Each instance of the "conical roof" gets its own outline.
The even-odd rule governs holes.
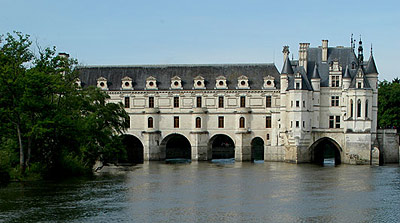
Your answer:
[[[367,74],[372,74],[376,73],[376,74],[378,73],[375,63],[372,53],[371,55],[368,62],[367,68],[365,72]]]
[[[290,57],[286,57],[286,60],[285,60],[283,68],[281,74],[294,74],[294,72],[291,65],[289,58]]]
[[[349,68],[349,67],[347,64],[345,72],[343,76],[343,78],[351,78]]]
[[[314,69],[311,79],[320,79],[320,77],[317,66],[316,64],[314,67]]]

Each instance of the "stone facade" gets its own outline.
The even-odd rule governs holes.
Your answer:
[[[166,158],[166,152],[170,138],[175,135],[183,136],[190,143],[192,160],[211,160],[213,151],[213,141],[220,135],[228,136],[234,142],[234,158],[238,161],[251,161],[254,138],[261,139],[263,150],[263,159],[267,161],[281,161],[297,163],[316,161],[325,144],[331,144],[335,150],[335,157],[339,162],[353,164],[371,164],[372,150],[377,140],[377,88],[378,74],[372,53],[368,61],[363,61],[363,52],[361,39],[357,56],[354,52],[354,47],[328,47],[328,41],[324,39],[320,47],[310,48],[308,43],[300,43],[299,60],[289,60],[289,47],[284,47],[284,66],[280,73],[273,64],[234,64],[212,65],[174,65],[95,67],[80,67],[80,78],[76,81],[83,86],[93,85],[105,90],[111,97],[109,102],[123,102],[130,117],[130,127],[125,134],[138,138],[143,146],[145,160],[162,160]]]

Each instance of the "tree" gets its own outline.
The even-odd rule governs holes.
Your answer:
[[[0,120],[5,122],[0,128],[0,133],[7,133],[2,141],[11,140],[17,141],[18,147],[20,172],[23,174],[32,161],[40,164],[50,171],[62,169],[71,163],[81,166],[85,169],[89,169],[100,156],[111,156],[114,152],[119,150],[120,140],[118,136],[126,130],[128,117],[122,104],[106,103],[110,96],[96,88],[79,88],[74,84],[77,77],[76,65],[78,61],[68,58],[57,56],[55,48],[40,49],[37,56],[31,50],[31,43],[29,36],[18,32],[12,34],[8,33],[0,38]]]
[[[379,83],[378,106],[378,126],[381,128],[399,128],[400,126],[400,82],[398,78],[395,78],[392,82],[384,81]]]

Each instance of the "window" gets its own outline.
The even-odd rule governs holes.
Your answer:
[[[291,121],[290,126],[292,129],[293,125],[293,121]]]
[[[291,107],[293,107],[293,101],[291,101]]]
[[[180,97],[176,96],[174,98],[174,108],[179,108],[179,98]]]
[[[335,126],[336,128],[340,128],[340,116],[336,116],[336,122]]]
[[[245,96],[240,96],[240,107],[243,107],[241,108],[245,107]]]
[[[223,108],[224,106],[224,97],[223,96],[219,96],[218,99],[218,106],[219,108]]]
[[[353,106],[353,101],[351,98],[350,103],[350,117],[353,117],[354,112],[353,114],[354,109]]]
[[[179,128],[179,118],[180,117],[176,116],[174,118],[174,128]]]
[[[201,118],[199,117],[197,117],[195,121],[196,128],[201,128]]]
[[[365,118],[368,118],[368,100],[366,100],[365,107]]]
[[[266,96],[266,106],[267,108],[271,107],[271,96]]]
[[[340,116],[329,116],[329,128],[340,128]]]
[[[154,124],[153,126],[153,119],[154,118],[150,117],[148,119],[148,128],[153,128]]]
[[[357,117],[361,117],[361,101],[360,98],[357,102]]]
[[[339,106],[339,96],[331,96],[331,106]]]
[[[243,117],[242,116],[239,120],[239,128],[245,128],[245,118]]]
[[[271,128],[272,126],[271,120],[271,116],[266,116],[266,128]]]
[[[218,128],[224,128],[224,118],[225,117],[222,116],[218,117]]]
[[[331,76],[331,87],[339,87],[340,85],[339,86],[340,76]]]
[[[201,108],[202,106],[202,97],[200,96],[199,95],[196,99],[196,106],[197,108]]]
[[[148,100],[149,104],[149,108],[154,108],[154,97],[149,97],[149,102]]]
[[[358,82],[357,88],[362,88],[362,86],[361,82]]]
[[[270,134],[267,134],[266,137],[267,140],[270,140]]]
[[[298,82],[296,82],[296,89],[300,89],[300,83]]]
[[[303,108],[305,108],[305,101],[303,101]]]
[[[296,101],[296,107],[300,107],[299,101]]]
[[[299,121],[296,121],[296,128],[299,128]]]
[[[303,121],[303,128],[305,128],[305,121]]]
[[[125,108],[129,108],[130,106],[130,98],[129,97],[125,97]]]

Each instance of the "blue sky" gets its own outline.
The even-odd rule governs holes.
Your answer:
[[[274,62],[280,71],[282,66],[282,45],[289,45],[294,57],[298,58],[299,42],[308,42],[314,47],[321,45],[321,39],[328,39],[330,46],[349,46],[351,32],[358,38],[361,34],[364,44],[364,57],[369,58],[371,42],[381,81],[385,79],[390,80],[400,75],[396,66],[400,53],[400,21],[399,2],[394,0],[368,1],[346,1],[342,0],[332,1],[260,1],[256,0],[238,1],[233,0],[169,1],[133,1],[115,0],[111,1],[79,0],[60,1],[48,0],[25,1],[13,0],[2,0],[0,4],[0,33],[12,32],[14,30],[28,34],[42,46],[56,46],[59,51],[68,53],[84,65],[174,64],[200,63],[265,63]]]

